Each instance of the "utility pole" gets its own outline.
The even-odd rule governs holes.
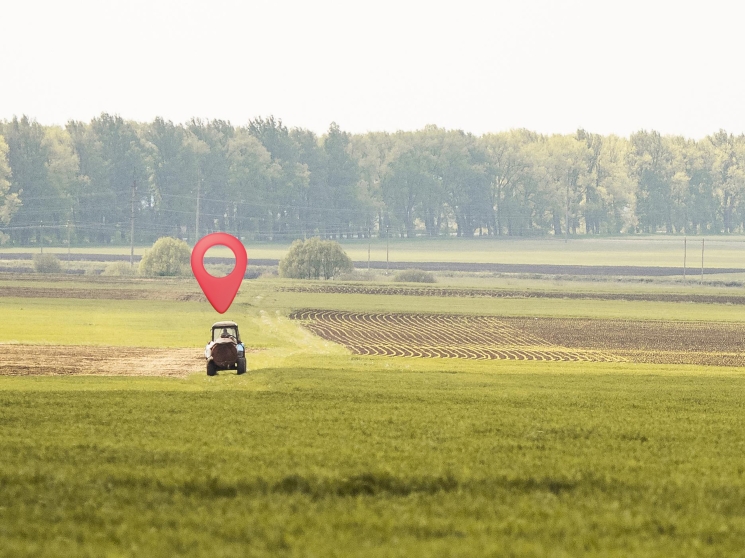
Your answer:
[[[70,227],[70,223],[68,219],[66,227],[67,229],[67,241],[68,247],[67,260],[68,270],[69,268],[71,256],[70,252],[71,248],[71,240]]]
[[[683,277],[685,283],[686,277],[686,268],[687,248],[687,237],[684,237],[684,258]]]
[[[702,243],[701,262],[701,278],[700,283],[702,284],[703,282],[704,268],[704,247],[705,239],[702,239]]]
[[[370,264],[371,244],[371,237],[370,228],[368,226],[368,256],[367,269],[369,273],[370,268]]]
[[[130,230],[130,266],[132,269],[134,262],[134,231],[135,203],[136,183],[136,179],[133,179],[131,201],[131,207]]]
[[[43,254],[43,220],[40,222],[39,231],[40,249],[40,253]]]
[[[200,206],[200,198],[201,178],[198,173],[197,180],[197,196],[196,211],[195,234],[195,238],[194,242],[196,243],[199,238],[199,231],[198,233],[199,228]]]
[[[390,226],[386,225],[386,275],[388,275],[389,271],[389,227]]]
[[[565,243],[568,243],[569,225],[569,183],[567,180],[566,191],[566,197],[565,220],[565,224],[566,228],[565,233]]]

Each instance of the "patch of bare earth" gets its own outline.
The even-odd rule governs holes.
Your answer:
[[[85,375],[114,376],[151,376],[184,377],[190,374],[204,369],[204,357],[201,349],[195,348],[163,348],[47,345],[0,344],[0,376]]]
[[[0,286],[0,297],[37,298],[60,298],[83,299],[128,300],[152,300],[175,301],[194,301],[205,302],[206,298],[201,293],[181,291],[169,289],[131,289],[113,288],[91,289],[31,287],[7,286]]]

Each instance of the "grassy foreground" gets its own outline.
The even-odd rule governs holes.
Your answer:
[[[359,357],[312,335],[283,316],[298,307],[516,315],[611,317],[642,319],[743,321],[743,308],[735,305],[551,299],[467,299],[280,292],[276,282],[247,281],[226,319],[236,319],[249,346],[265,349],[249,356],[249,375],[191,376],[187,379],[92,377],[0,377],[0,556],[211,556],[745,556],[745,369],[615,364],[544,363]],[[220,318],[205,302],[4,297],[0,299],[0,342],[202,348],[211,322]],[[132,288],[190,291],[189,284],[139,281]],[[107,284],[91,283],[90,288],[113,288]],[[62,288],[87,288],[84,282]]]
[[[192,377],[188,380],[96,378],[2,378],[0,388],[0,556],[709,556],[742,556],[745,547],[744,374],[733,370],[600,365],[580,370],[576,364],[450,363],[338,357],[294,363],[244,376]]]

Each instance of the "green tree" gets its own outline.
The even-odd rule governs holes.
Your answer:
[[[7,158],[11,171],[9,192],[16,195],[22,203],[15,213],[11,235],[14,242],[28,244],[33,238],[38,243],[42,242],[42,223],[48,227],[58,224],[62,217],[60,195],[54,188],[49,179],[48,167],[49,157],[49,149],[45,139],[45,130],[41,125],[25,116],[20,119],[15,118],[3,126],[4,136],[8,147]]]
[[[304,208],[308,206],[308,198],[310,179],[307,164],[300,160],[300,149],[297,141],[297,135],[292,133],[280,120],[271,116],[265,119],[259,118],[250,121],[247,129],[248,133],[260,141],[263,146],[269,153],[274,167],[271,186],[260,206],[262,217],[258,222],[264,238],[289,238],[296,237],[304,227],[302,217]],[[322,203],[317,193],[309,193],[314,202]]]
[[[591,152],[587,145],[574,136],[556,134],[548,137],[542,137],[530,151],[535,160],[534,172],[538,175],[538,191],[536,205],[536,212],[543,228],[552,228],[556,237],[568,232],[576,234],[580,225],[581,215],[580,209],[584,191],[591,176],[589,171]]]
[[[633,185],[628,176],[625,162],[628,151],[628,141],[613,135],[603,136],[578,130],[576,138],[587,145],[587,175],[582,184],[578,209],[587,234],[618,233],[622,230],[634,230],[637,221],[632,217],[634,200]]]
[[[182,240],[170,237],[162,237],[155,242],[151,248],[144,254],[139,266],[139,273],[146,276],[174,276],[187,274],[189,269],[190,263],[191,251],[187,243]]]
[[[382,234],[385,228],[384,217],[386,207],[381,186],[385,172],[387,155],[393,147],[394,140],[392,135],[385,132],[373,132],[352,136],[350,144],[350,154],[357,160],[360,176],[358,191],[358,198],[363,212],[367,217],[365,227],[372,232],[377,221],[378,234]]]
[[[8,225],[20,206],[20,202],[18,193],[10,193],[10,186],[11,170],[8,161],[8,147],[3,137],[0,134],[0,203],[0,225]],[[8,240],[8,236],[0,232],[0,244],[4,244]]]
[[[353,270],[353,264],[338,242],[331,240],[325,240],[315,237],[304,241],[299,239],[293,242],[287,254],[280,262],[279,271],[281,277],[304,279],[329,279],[343,272],[347,272]]]
[[[436,175],[456,220],[458,236],[473,236],[478,228],[480,233],[485,225],[487,229],[493,212],[490,206],[490,184],[492,180],[487,171],[487,154],[482,145],[478,143],[472,135],[459,130],[447,131],[442,130],[438,134],[437,146],[434,151],[436,162]]]
[[[723,232],[728,233],[734,232],[743,221],[743,209],[745,205],[745,140],[741,137],[737,138],[723,130],[708,137],[704,140],[711,144],[713,157],[711,170],[712,174],[714,191],[719,203],[719,215]]]
[[[641,229],[648,233],[656,232],[659,226],[664,226],[667,233],[673,233],[673,213],[672,180],[675,174],[673,167],[673,156],[668,141],[655,131],[649,132],[643,130],[631,135],[630,141],[631,145],[628,156],[629,175],[636,182],[637,198],[637,214]]]
[[[525,174],[529,167],[529,162],[522,148],[522,131],[511,131],[498,134],[483,136],[480,141],[486,153],[487,161],[487,170],[491,185],[489,194],[491,213],[489,221],[489,227],[491,234],[502,235],[506,229],[510,235],[521,229],[519,224],[523,201],[518,193],[522,181],[524,185]]]
[[[271,156],[258,139],[251,135],[244,129],[238,129],[228,143],[229,172],[227,196],[224,201],[222,229],[233,233],[240,237],[244,231],[255,229],[255,224],[260,221],[264,215],[267,202],[275,203],[273,187],[280,178],[282,170],[278,164],[272,161]]]
[[[322,142],[323,150],[326,156],[327,168],[326,172],[325,205],[329,210],[328,228],[327,232],[332,238],[357,232],[364,226],[367,220],[357,196],[360,175],[358,163],[350,154],[350,134],[342,131],[336,123],[332,123]]]
[[[151,149],[152,172],[151,179],[152,195],[145,202],[149,219],[144,223],[140,222],[140,227],[148,227],[150,234],[154,232],[167,232],[178,237],[187,237],[196,240],[195,229],[197,194],[200,185],[202,160],[209,150],[208,146],[190,131],[181,126],[157,117],[146,129],[144,134]]]
[[[386,225],[401,229],[402,234],[413,236],[415,232],[415,221],[423,203],[431,207],[434,203],[430,200],[428,205],[425,201],[426,196],[441,186],[435,170],[435,159],[433,153],[426,149],[422,136],[408,132],[397,132],[394,137],[381,179],[381,191],[388,215]]]

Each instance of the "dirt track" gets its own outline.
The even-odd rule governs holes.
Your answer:
[[[201,371],[204,367],[204,358],[201,350],[197,348],[190,349],[186,348],[168,349],[133,347],[101,347],[45,345],[0,344],[0,376],[83,375],[128,376],[153,376],[184,377],[191,373]]]
[[[428,314],[364,313],[311,310],[300,310],[290,315],[292,319],[302,320],[307,328],[321,337],[342,344],[356,354],[371,355],[527,360],[595,361],[623,361],[664,364],[689,364],[731,366],[745,366],[745,324],[540,318],[514,318]]]

